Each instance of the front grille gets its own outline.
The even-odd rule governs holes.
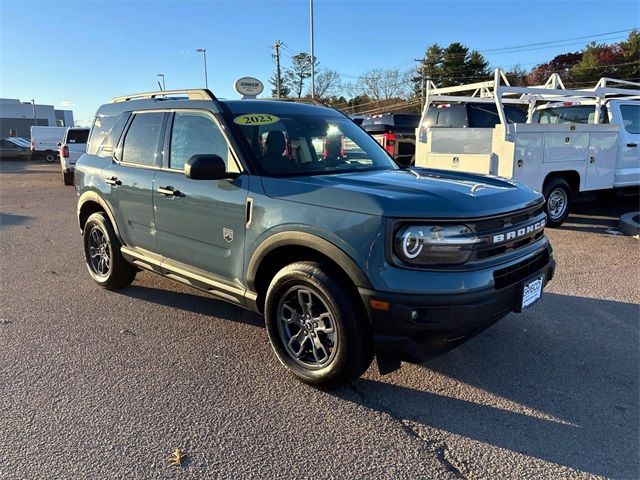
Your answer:
[[[527,212],[514,212],[501,217],[482,221],[478,221],[475,225],[475,231],[480,234],[503,229],[526,221],[534,218],[540,215],[544,212],[544,208],[542,205]]]
[[[544,251],[531,258],[508,267],[494,271],[494,285],[495,289],[500,289],[517,283],[525,279],[538,271],[547,265],[549,261],[549,254],[547,250]]]
[[[506,236],[508,232],[514,232],[532,225],[533,222],[541,221],[545,219],[543,206],[539,206],[526,211],[514,212],[504,216],[477,222],[470,227],[480,236],[483,241],[479,246],[474,255],[474,260],[481,260],[500,255],[516,250],[532,243],[540,239],[544,234],[542,229],[510,238]],[[505,238],[501,241],[495,241],[494,237],[500,234],[504,234]]]

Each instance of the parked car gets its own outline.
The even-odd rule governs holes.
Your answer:
[[[415,143],[415,130],[420,120],[420,115],[403,113],[386,113],[388,114],[373,115],[364,119],[362,123],[362,128],[366,131],[401,165],[407,166],[414,163]]]
[[[86,150],[86,146],[90,130],[89,128],[69,128],[65,133],[59,148],[59,154],[61,165],[64,185],[73,185],[75,163]]]
[[[31,159],[43,159],[52,164],[58,157],[58,148],[68,127],[31,126]]]
[[[566,90],[556,73],[543,86],[515,87],[509,85],[503,73],[498,70],[493,81],[443,88],[429,88],[418,135],[416,151],[416,165],[437,169],[495,175],[523,183],[544,194],[549,227],[560,226],[569,215],[573,194],[579,192],[621,189],[637,191],[640,184],[640,83],[602,78],[593,89]],[[463,92],[473,92],[465,97]]]
[[[88,271],[94,282],[112,291],[130,285],[139,270],[148,270],[205,291],[215,297],[263,314],[270,343],[280,363],[301,381],[317,385],[335,385],[357,377],[366,370],[376,352],[381,371],[399,367],[399,359],[418,361],[453,348],[513,311],[521,311],[538,300],[556,267],[545,231],[544,197],[527,187],[495,178],[399,167],[369,135],[338,111],[321,106],[266,100],[219,100],[206,89],[128,95],[98,108],[86,152],[76,164],[77,211]]]
[[[31,156],[29,140],[19,137],[8,137],[0,139],[0,160],[28,160]]]

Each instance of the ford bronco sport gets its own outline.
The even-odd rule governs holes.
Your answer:
[[[536,301],[553,275],[555,264],[544,230],[543,197],[527,187],[495,178],[415,168],[400,168],[372,138],[340,112],[322,106],[263,100],[218,100],[209,90],[182,90],[119,97],[98,109],[86,152],[75,166],[79,224],[84,237],[84,253],[91,278],[110,291],[128,286],[141,268],[206,291],[215,297],[264,314],[269,341],[279,361],[300,380],[317,385],[333,385],[358,377],[367,369],[376,353],[381,371],[398,367],[401,360],[420,361],[456,346],[514,310],[519,311]]]

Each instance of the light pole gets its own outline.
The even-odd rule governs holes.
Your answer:
[[[196,52],[201,53],[203,53],[204,61],[204,66],[205,84],[205,88],[208,89],[208,81],[207,68],[206,49],[200,48],[196,49]]]
[[[162,90],[165,91],[166,91],[165,79],[165,75],[161,73],[162,74],[157,74],[157,76],[162,78]]]
[[[33,99],[31,99],[32,107],[33,110],[34,126],[37,126],[37,120],[36,109],[35,100]]]
[[[310,0],[310,33],[311,67],[311,97],[315,99],[315,67],[314,44],[314,32],[313,9],[313,0]]]

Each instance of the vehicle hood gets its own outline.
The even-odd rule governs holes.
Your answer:
[[[501,214],[536,204],[543,201],[542,195],[523,185],[494,177],[476,175],[428,169],[413,168],[409,170],[391,170],[281,178],[262,177],[263,187],[267,195],[274,198],[311,205],[380,216],[414,218],[472,218]]]

